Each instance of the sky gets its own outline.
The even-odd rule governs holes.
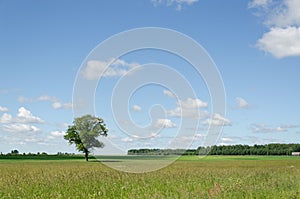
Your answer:
[[[87,104],[74,104],[79,96],[74,94],[78,88],[76,82],[80,79],[86,82],[82,87],[88,91],[93,83],[97,86],[93,91],[94,115],[103,118],[109,129],[108,138],[98,138],[107,145],[98,153],[111,154],[124,154],[129,148],[195,148],[203,144],[210,133],[215,134],[212,144],[224,145],[237,144],[299,143],[300,137],[299,75],[300,51],[300,2],[296,0],[251,0],[235,1],[207,0],[142,0],[120,1],[115,0],[89,1],[30,1],[0,0],[0,152],[7,153],[14,149],[27,153],[45,152],[50,153],[65,152],[76,153],[75,147],[68,144],[63,135],[76,116],[76,109]],[[198,73],[192,64],[178,55],[158,49],[149,49],[133,50],[118,57],[103,58],[97,49],[101,47],[101,42],[107,41],[114,35],[130,30],[141,30],[148,27],[161,28],[183,34],[199,44],[213,61],[224,86],[225,100],[224,113],[213,111],[212,95],[205,77]],[[175,40],[174,45],[180,47],[185,45]],[[132,39],[145,38],[145,34]],[[141,82],[149,80],[146,85]],[[130,84],[136,84],[131,89]],[[192,94],[187,91],[191,88]]]

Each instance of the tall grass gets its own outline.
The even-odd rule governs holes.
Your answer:
[[[139,174],[125,173],[114,170],[107,167],[98,162],[87,162],[75,160],[45,161],[22,161],[14,160],[0,161],[0,198],[300,198],[300,158],[288,158],[280,160],[273,159],[267,160],[259,158],[255,159],[234,159],[230,160],[221,157],[210,159],[210,158],[186,160],[182,159],[163,169],[154,172]]]

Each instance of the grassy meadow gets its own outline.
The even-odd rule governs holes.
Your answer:
[[[279,156],[209,156],[202,158],[194,156],[183,156],[169,166],[153,172],[136,174],[117,171],[106,166],[102,163],[96,160],[86,162],[82,159],[40,160],[0,160],[0,198],[148,198],[243,198],[300,198],[300,157]],[[102,162],[114,159],[117,164],[123,161],[130,161],[123,157],[101,157]]]

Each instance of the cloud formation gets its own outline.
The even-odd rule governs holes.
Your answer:
[[[133,105],[132,110],[136,112],[138,112],[142,111],[142,108],[141,107],[137,105]]]
[[[218,145],[231,145],[232,144],[234,140],[232,138],[228,137],[224,137],[220,139],[218,143]]]
[[[59,138],[64,138],[62,137],[66,134],[65,133],[64,131],[54,131],[50,132],[50,135],[48,137],[48,139],[53,140]]]
[[[167,6],[171,6],[175,5],[177,11],[181,11],[182,10],[184,5],[186,5],[190,6],[199,1],[197,0],[151,0],[151,2],[152,2],[154,6],[163,5]]]
[[[176,126],[175,122],[174,124],[170,119],[157,119],[155,126],[159,128],[175,128]]]
[[[0,118],[1,129],[7,132],[18,133],[25,132],[23,133],[30,132],[38,132],[41,130],[35,126],[31,125],[32,124],[40,124],[45,122],[42,119],[38,117],[33,115],[30,111],[23,107],[21,107],[18,109],[18,113],[16,117],[14,117],[11,115],[7,113],[4,113]]]
[[[273,1],[272,1],[268,4],[269,6],[269,11],[267,14],[267,18],[265,22],[268,25],[272,27],[273,26],[284,28],[291,26],[299,26],[300,24],[300,1],[298,0],[284,0],[280,3]]]
[[[206,118],[209,114],[206,110],[202,110],[199,108],[206,108],[208,107],[208,103],[196,98],[195,99],[189,98],[185,99],[187,100],[179,100],[177,103],[177,107],[174,109],[169,110],[167,111],[167,115],[173,117],[182,117],[196,119],[201,119]]]
[[[7,112],[8,110],[8,108],[0,106],[0,112]]]
[[[250,107],[249,103],[244,99],[239,97],[237,97],[236,100],[236,107],[239,109],[249,109]]]
[[[262,37],[258,40],[256,45],[259,49],[271,54],[277,58],[282,58],[292,56],[300,56],[300,0],[284,0],[280,2],[276,1],[268,0],[254,0],[249,3],[249,8],[255,8],[259,9],[262,8],[262,15],[258,15],[264,17],[264,23],[269,30],[268,32],[264,33]]]
[[[188,98],[185,100],[179,100],[179,105],[184,109],[191,109],[200,108],[204,108],[208,107],[208,103],[196,98],[197,99]]]
[[[56,97],[47,95],[43,95],[36,98],[30,99],[32,98],[27,98],[23,96],[20,96],[18,99],[19,102],[24,103],[32,103],[42,101],[47,101],[51,102],[51,104],[52,108],[57,109],[72,109],[73,107],[72,103],[65,103],[61,102],[61,100]]]
[[[270,53],[277,58],[282,58],[290,56],[300,56],[300,27],[288,26],[290,27],[285,28],[281,28],[277,27],[271,28],[270,31],[264,34],[261,39],[259,39],[257,43],[257,47],[262,50]]]
[[[53,102],[52,105],[53,108],[56,109],[71,109],[72,107],[72,103],[63,103],[56,101],[58,102]]]
[[[9,113],[4,113],[0,118],[0,123],[3,124],[9,123],[12,122],[12,115],[8,114]]]
[[[169,90],[163,90],[163,94],[167,96],[172,98],[176,98],[176,95]]]
[[[35,100],[40,101],[47,101],[54,102],[59,101],[59,99],[53,96],[45,95],[41,95],[43,96],[40,96]]]
[[[88,61],[87,64],[83,70],[81,75],[86,79],[89,80],[97,80],[101,77],[116,77],[124,75],[131,69],[139,66],[139,64],[137,63],[127,63],[126,61],[119,59],[111,59],[107,61],[92,60]]]
[[[282,126],[272,127],[268,125],[264,124],[252,124],[250,127],[253,132],[260,133],[265,133],[280,132],[284,132],[288,131],[287,128],[283,128]]]
[[[257,133],[264,133],[281,132],[286,132],[290,130],[291,129],[295,129],[300,128],[300,125],[290,124],[284,124],[276,126],[272,126],[265,124],[251,124],[250,127],[251,131]]]
[[[228,119],[224,117],[217,113],[213,115],[212,118],[208,118],[205,122],[204,120],[204,124],[210,125],[213,126],[231,126],[231,121]]]
[[[0,118],[0,123],[4,123],[2,124],[9,123],[22,123],[26,124],[31,123],[44,123],[44,121],[40,118],[36,116],[33,115],[30,111],[23,107],[21,107],[18,109],[18,113],[16,118],[12,117],[13,116],[7,113],[4,113]]]
[[[122,138],[121,141],[126,142],[130,142],[134,141],[134,139],[130,137],[124,137],[126,138]]]
[[[35,133],[40,132],[40,129],[32,125],[25,124],[19,123],[15,123],[17,124],[7,124],[2,126],[2,130],[7,132],[16,133],[22,133],[31,132]]]
[[[28,123],[44,123],[44,121],[40,118],[36,116],[35,116],[28,110],[23,107],[20,107],[18,111],[18,114],[16,120],[17,122]]]
[[[248,8],[256,8],[260,7],[267,8],[268,6],[272,1],[273,0],[255,0],[251,1],[248,5]]]

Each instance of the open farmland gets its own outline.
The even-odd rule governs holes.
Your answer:
[[[183,156],[171,165],[167,167],[154,172],[138,174],[121,172],[112,169],[95,160],[88,162],[80,160],[0,160],[0,198],[300,198],[300,157],[250,156],[209,156],[201,159],[194,156]],[[123,161],[135,161],[129,160],[125,157],[102,157],[102,161],[117,160],[116,163]]]

